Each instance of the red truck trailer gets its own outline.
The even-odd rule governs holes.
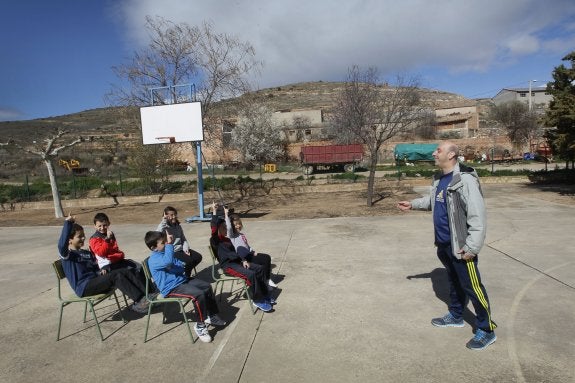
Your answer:
[[[349,145],[337,145],[315,146],[302,146],[300,154],[301,165],[305,175],[313,174],[318,168],[329,169],[343,168],[347,172],[353,172],[355,168],[363,159],[363,146],[360,144],[351,144]]]

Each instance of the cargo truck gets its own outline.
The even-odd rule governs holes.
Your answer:
[[[338,169],[342,169],[347,172],[353,172],[358,164],[363,160],[363,154],[364,152],[362,144],[351,144],[347,145],[336,145],[314,146],[302,146],[300,154],[300,159],[304,174],[308,175],[312,174],[319,169],[333,170]]]

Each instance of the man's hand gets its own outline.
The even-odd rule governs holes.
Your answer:
[[[398,208],[403,211],[411,210],[412,209],[412,205],[411,202],[407,201],[399,201],[397,205]]]
[[[473,259],[476,255],[468,251],[467,252],[462,249],[461,249],[456,253],[460,255],[461,259],[465,260],[469,260]]]

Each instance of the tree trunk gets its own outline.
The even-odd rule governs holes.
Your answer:
[[[55,213],[55,218],[60,218],[64,217],[62,205],[60,197],[56,180],[54,168],[52,163],[49,158],[45,158],[44,161],[47,168],[49,177],[52,194],[53,198]]]
[[[371,207],[373,203],[373,196],[374,188],[375,174],[377,162],[377,156],[374,160],[373,155],[369,166],[368,186],[367,189],[367,207]]]

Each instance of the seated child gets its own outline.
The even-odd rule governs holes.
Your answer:
[[[249,291],[255,306],[265,312],[272,311],[272,305],[276,304],[275,300],[270,296],[266,281],[264,268],[260,265],[248,261],[237,253],[229,238],[226,237],[226,225],[224,220],[217,221],[217,230],[210,239],[210,245],[217,250],[214,252],[220,264],[222,269],[226,274],[244,279],[247,283]]]
[[[202,255],[198,252],[191,249],[190,248],[181,225],[177,217],[177,211],[174,207],[168,206],[164,209],[163,217],[156,231],[165,232],[173,236],[174,256],[185,264],[185,275],[190,278],[192,270],[202,261]]]
[[[196,278],[190,278],[185,275],[184,267],[184,263],[174,256],[173,238],[171,234],[157,231],[150,231],[145,234],[145,241],[146,245],[152,252],[148,260],[148,266],[155,283],[158,287],[162,295],[166,297],[188,297],[192,299],[194,305],[198,316],[198,320],[194,329],[199,338],[204,342],[211,342],[212,339],[206,325],[225,326],[226,322],[217,315],[219,311],[210,283],[201,280]]]
[[[139,313],[147,313],[148,307],[148,302],[145,297],[145,286],[137,276],[134,269],[126,268],[117,269],[106,272],[100,270],[96,260],[91,252],[82,248],[85,240],[84,228],[75,222],[75,218],[70,215],[65,219],[58,246],[64,272],[69,283],[77,296],[82,297],[104,293],[113,288],[117,288],[135,302],[130,308]]]
[[[135,269],[145,284],[145,275],[143,274],[142,267],[138,262],[132,260],[126,259],[124,252],[120,250],[117,241],[113,232],[109,229],[110,223],[108,216],[104,213],[97,213],[93,219],[96,232],[90,237],[89,244],[90,248],[94,255],[103,274],[111,270],[121,268],[131,268]]]
[[[237,214],[228,215],[228,209],[224,208],[224,212],[227,231],[227,236],[233,244],[236,251],[241,257],[246,259],[250,262],[261,265],[263,268],[266,280],[268,285],[273,288],[278,287],[271,279],[271,258],[269,254],[257,253],[254,249],[249,246],[246,236],[242,232],[243,225],[240,216]]]

